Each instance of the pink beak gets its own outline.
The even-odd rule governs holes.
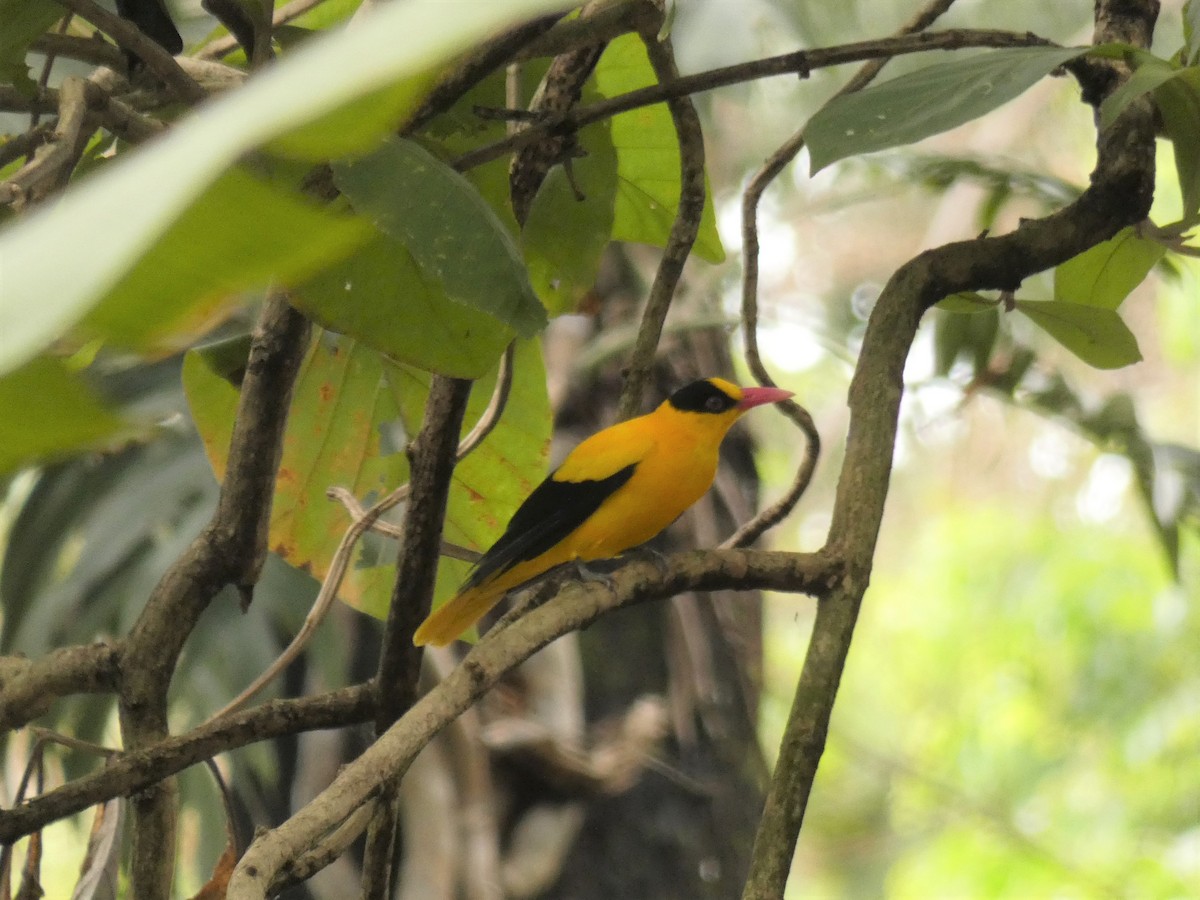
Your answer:
[[[742,397],[738,404],[738,409],[744,411],[760,405],[779,402],[793,396],[793,392],[773,387],[751,387],[742,389]]]

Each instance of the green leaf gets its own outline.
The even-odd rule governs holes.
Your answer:
[[[579,142],[588,155],[573,162],[574,179],[584,199],[577,199],[563,167],[557,166],[550,171],[533,201],[521,238],[530,280],[552,315],[572,311],[593,288],[601,257],[614,229],[614,202],[617,188],[618,164],[607,123],[599,123],[580,131]]]
[[[4,292],[0,302],[0,373],[16,368],[74,325],[119,282],[220,175],[248,152],[295,131],[359,99],[423,74],[508,24],[557,7],[557,0],[505,0],[473,8],[470,16],[448,16],[440,4],[404,3],[380,6],[361,27],[343,29],[313,39],[234,91],[206,103],[165,134],[69,189],[61,199],[0,230],[0,259],[4,259]],[[63,247],[70,247],[70,265],[62,264]]]
[[[1183,30],[1185,42],[1186,57],[1185,61],[1189,65],[1195,65],[1200,59],[1200,2],[1196,0],[1186,0],[1182,12]]]
[[[1119,368],[1140,361],[1142,357],[1136,339],[1115,310],[1055,301],[1017,301],[1016,307],[1053,338],[1089,365],[1102,369]]]
[[[1166,252],[1166,248],[1161,244],[1141,238],[1133,228],[1125,228],[1112,238],[1087,250],[1057,267],[1054,273],[1054,296],[1056,301],[1113,310],[1117,309],[1123,301],[1144,279]]]
[[[1125,81],[1103,101],[1100,107],[1100,124],[1102,129],[1108,128],[1133,101],[1179,75],[1183,70],[1169,62],[1144,52],[1139,52],[1134,59],[1137,67],[1130,77]]]
[[[351,520],[342,505],[326,497],[328,487],[347,487],[360,501],[387,493],[407,481],[407,460],[402,452],[384,453],[383,432],[397,421],[400,413],[383,380],[383,361],[378,353],[345,337],[318,332],[302,366],[294,392],[277,479],[269,531],[269,547],[284,560],[320,580],[326,576],[336,546]],[[190,408],[218,481],[223,480],[239,391],[223,377],[221,364],[194,350],[184,360],[184,385]],[[349,570],[339,596],[353,605],[387,605],[387,585],[377,578],[359,579],[357,564]],[[355,563],[364,552],[360,544]]]
[[[1186,228],[1200,221],[1200,68],[1192,67],[1180,71],[1176,77],[1162,84],[1154,93],[1154,99],[1162,116],[1165,133],[1173,143],[1176,168],[1182,196],[1181,224]]]
[[[38,357],[0,378],[0,475],[22,466],[59,457],[113,435],[126,425],[119,417],[104,406],[58,359]]]
[[[667,241],[679,203],[680,187],[680,156],[677,136],[666,104],[656,104],[617,115],[611,121],[611,141],[617,152],[618,182],[613,217],[612,237],[617,240],[641,242],[663,247]],[[628,33],[612,41],[602,55],[594,74],[595,87],[604,97],[613,97],[657,82],[640,37]],[[695,248],[696,255],[710,262],[721,262],[725,255],[716,227],[712,193],[708,189]]]
[[[306,278],[367,240],[374,231],[365,220],[337,215],[235,168],[224,174],[158,239],[83,321],[84,329],[127,346],[145,347],[182,332],[182,339],[171,343],[191,343],[193,331],[202,331],[206,322],[229,306],[234,292],[263,286],[275,278],[287,282]]]
[[[27,78],[26,54],[31,43],[63,15],[64,9],[52,0],[0,0],[0,23],[4,24],[0,31],[0,82],[12,82],[13,76]]]
[[[350,336],[396,360],[427,370],[456,377],[477,378],[491,368],[514,333],[489,315],[446,298],[439,286],[426,280],[407,249],[389,236],[380,234],[348,258],[320,273],[317,277],[293,292],[293,303],[321,325]]]
[[[521,256],[509,232],[473,186],[466,179],[413,142],[391,137],[371,156],[334,165],[334,180],[358,212],[372,219],[380,230],[396,239],[408,249],[425,279],[438,285],[449,299],[486,313],[528,338],[546,325],[546,313],[531,286]]]
[[[483,551],[499,537],[515,509],[545,477],[552,423],[540,346],[536,341],[519,342],[515,356],[513,385],[502,418],[486,440],[456,467],[449,497],[444,537],[451,543]],[[406,429],[412,434],[420,425],[430,376],[426,373],[399,365],[389,372],[388,379],[401,410]],[[437,605],[457,592],[468,566],[454,561],[444,562],[433,602]],[[473,387],[464,424],[464,433],[471,428],[488,404],[494,382],[494,372]]]
[[[998,301],[987,298],[976,292],[961,292],[946,297],[934,305],[939,309],[949,312],[961,314],[973,314],[994,311],[998,308]]]
[[[1087,51],[1083,48],[1022,47],[997,50],[931,66],[831,101],[810,120],[806,133],[813,174],[846,157],[912,143],[972,121],[1014,98],[1061,65]]]

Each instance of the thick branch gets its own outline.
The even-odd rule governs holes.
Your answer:
[[[19,657],[0,657],[0,732],[21,727],[46,712],[52,703],[60,697],[77,693],[108,693],[116,689],[120,646],[103,642],[56,649],[35,660]]]
[[[232,438],[226,474],[212,520],[157,584],[127,639],[122,657],[119,708],[124,745],[133,751],[153,744],[167,736],[167,691],[183,645],[209,601],[227,584],[236,584],[247,601],[264,559],[271,503],[292,387],[307,345],[309,322],[289,306],[283,293],[273,291],[266,303],[251,347]],[[173,872],[175,817],[174,786],[165,782],[133,798],[134,838],[131,879],[136,896],[150,898],[168,895]]]
[[[744,898],[754,900],[783,896],[793,851],[825,740],[833,704],[870,571],[890,477],[906,359],[924,310],[948,293],[985,288],[1014,289],[1026,277],[1060,263],[1145,217],[1152,197],[1154,153],[1152,123],[1148,107],[1136,106],[1100,137],[1092,185],[1075,203],[1044,219],[1024,222],[1013,234],[956,243],[924,253],[900,268],[885,288],[869,320],[849,397],[851,419],[844,463],[838,485],[827,551],[845,563],[844,576],[820,608],[756,843],[753,863]],[[1121,41],[1148,47],[1158,7],[1156,0],[1103,0],[1097,6],[1096,42]]]
[[[423,649],[414,645],[412,636],[431,608],[445,513],[463,419],[473,382],[435,375],[431,385],[420,432],[409,447],[410,468],[409,499],[404,522],[405,539],[398,558],[397,575],[388,614],[377,679],[376,733],[383,733],[416,702]],[[398,783],[391,781],[372,821],[364,862],[364,897],[390,897],[390,880],[398,817],[394,790]]]
[[[376,741],[364,754],[344,768],[326,790],[277,829],[260,834],[243,858],[230,883],[228,897],[232,900],[263,898],[287,879],[291,861],[378,793],[380,785],[404,772],[417,753],[441,730],[507,673],[549,642],[620,607],[688,591],[711,591],[769,589],[804,592],[822,596],[839,581],[838,566],[825,555],[732,550],[684,552],[664,560],[630,562],[612,573],[609,583],[569,584],[552,600],[513,620],[507,619],[487,634],[447,678],[419,700],[407,714]]]

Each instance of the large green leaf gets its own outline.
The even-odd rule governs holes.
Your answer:
[[[1140,361],[1142,357],[1136,339],[1115,310],[1055,301],[1017,301],[1016,307],[1057,341],[1089,365],[1103,369],[1119,368]]]
[[[423,369],[457,377],[477,378],[491,368],[514,333],[485,313],[446,298],[439,286],[426,280],[408,250],[390,236],[380,234],[342,262],[327,269],[293,293],[293,303],[322,325],[350,336],[400,361]]]
[[[449,299],[486,313],[528,338],[546,325],[546,313],[532,288],[518,250],[508,230],[470,182],[414,142],[392,137],[368,157],[334,165],[335,183],[359,212],[373,220],[380,230],[399,241],[408,250],[426,280],[437,285]]]
[[[557,166],[547,175],[531,206],[521,237],[531,282],[552,314],[573,311],[593,287],[602,254],[614,229],[614,204],[618,181],[618,163],[607,123],[598,123],[581,131],[577,139],[588,155],[574,161],[572,168],[574,183],[583,197],[578,199],[564,169]]]
[[[867,89],[835,98],[810,119],[806,134],[813,174],[836,161],[848,157],[912,143],[972,121],[1013,99],[1062,64],[1086,52],[1085,48],[1020,47],[995,50],[946,63],[936,64]]]
[[[321,580],[326,576],[337,542],[350,523],[345,508],[325,496],[328,488],[342,485],[361,500],[386,493],[407,481],[407,460],[402,452],[385,453],[382,434],[399,419],[399,411],[383,380],[383,360],[377,352],[342,336],[318,333],[298,377],[284,439],[283,455],[277,477],[269,534],[270,548],[287,562]],[[239,391],[223,376],[220,364],[195,350],[184,361],[184,383],[189,405],[218,480],[223,479]],[[362,578],[356,565],[350,568],[339,595],[352,605],[386,605],[389,589],[383,578]],[[361,544],[355,560],[363,558]]]
[[[512,389],[501,420],[488,438],[456,467],[448,503],[444,537],[452,543],[483,551],[500,536],[513,512],[545,476],[552,424],[540,346],[536,341],[518,343]],[[409,433],[420,427],[430,376],[425,372],[398,365],[391,370],[388,377]],[[467,565],[448,560],[443,564],[434,600],[436,605],[456,592],[467,570]],[[489,402],[495,373],[477,383],[472,391],[464,425],[464,432],[474,424]]]
[[[680,190],[680,156],[677,135],[666,104],[656,104],[617,115],[611,121],[611,141],[617,153],[617,190],[613,216],[612,238],[619,240],[640,242],[663,246],[668,239],[679,202]],[[593,76],[600,95],[610,98],[657,82],[640,37],[628,34],[611,41],[598,63]],[[724,250],[717,232],[711,190],[708,189],[695,249],[696,255],[711,262],[724,260]]]
[[[59,359],[38,357],[0,378],[0,475],[31,462],[62,455],[112,435],[126,424],[73,376]]]
[[[1161,244],[1140,238],[1134,228],[1125,228],[1111,239],[1095,246],[1058,266],[1054,273],[1054,300],[1112,310],[1117,309],[1129,293],[1140,284],[1165,253],[1165,247]]]
[[[0,263],[4,268],[4,292],[0,302],[0,374],[23,363],[80,320],[123,279],[228,167],[249,151],[315,122],[362,98],[414,77],[424,82],[424,73],[510,22],[561,5],[557,0],[505,0],[473,7],[470,16],[450,16],[440,4],[400,3],[383,6],[361,24],[312,40],[235,90],[202,106],[161,139],[145,145],[68,190],[62,199],[0,230]],[[329,132],[326,150],[366,150],[367,132],[355,133],[352,147],[337,133]],[[310,130],[303,141],[306,152],[314,152],[320,141]],[[63,248],[69,248],[70,265],[64,265]]]
[[[259,180],[236,167],[223,174],[157,240],[84,320],[83,329],[128,346],[143,346],[182,331],[182,343],[191,343],[188,324],[205,322],[216,310],[228,305],[234,292],[261,286],[274,279],[300,280],[350,252],[374,233],[369,223],[356,217],[336,216],[301,198]]]

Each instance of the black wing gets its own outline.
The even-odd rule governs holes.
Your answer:
[[[603,502],[631,478],[636,467],[636,462],[603,479],[572,482],[555,480],[553,475],[544,480],[521,505],[512,517],[504,533],[484,555],[463,585],[464,590],[481,584],[492,576],[503,572],[522,562],[533,559],[547,551],[581,525],[600,507]]]

